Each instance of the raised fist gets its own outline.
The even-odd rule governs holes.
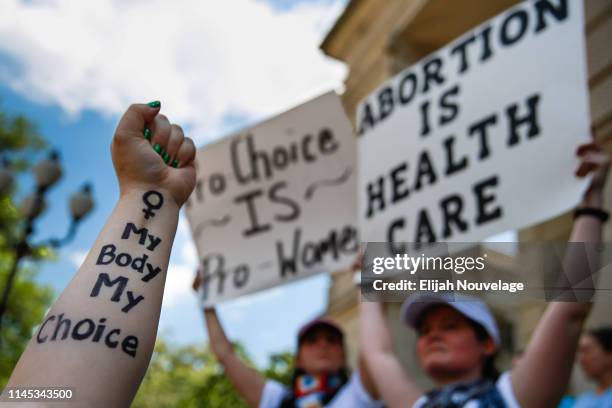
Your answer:
[[[196,151],[193,141],[183,135],[183,130],[177,125],[171,124],[165,116],[160,114],[160,102],[152,102],[148,104],[134,104],[130,106],[121,119],[115,132],[111,147],[113,162],[120,186],[121,196],[136,190],[161,189],[167,191],[179,207],[187,200],[195,185],[195,170],[193,161],[195,157]]]

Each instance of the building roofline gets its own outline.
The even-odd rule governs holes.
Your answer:
[[[336,21],[319,46],[319,48],[329,55],[329,48],[332,42],[338,33],[342,25],[357,8],[359,3],[361,3],[361,0],[349,0],[349,2],[340,16]]]

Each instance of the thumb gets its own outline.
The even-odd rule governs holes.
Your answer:
[[[127,134],[134,133],[142,134],[146,124],[152,122],[156,115],[159,113],[161,105],[159,101],[154,101],[147,104],[131,104],[120,120],[116,130],[117,133]]]
[[[194,278],[192,285],[193,290],[197,292],[201,284],[201,280],[200,271],[198,270]]]

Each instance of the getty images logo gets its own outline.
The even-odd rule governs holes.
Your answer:
[[[417,270],[426,271],[451,271],[458,274],[462,274],[467,271],[482,271],[485,267],[485,260],[488,254],[484,253],[483,256],[473,257],[469,256],[461,257],[439,256],[426,256],[422,253],[421,256],[410,256],[406,254],[398,254],[393,257],[374,257],[371,271],[375,274],[382,274],[386,271],[393,271],[397,272],[402,271],[409,272],[412,276]]]

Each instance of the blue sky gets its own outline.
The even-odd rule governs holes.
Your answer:
[[[117,2],[113,0],[97,0],[89,7],[66,1],[32,3],[13,0],[2,6],[7,12],[0,19],[0,109],[13,114],[23,114],[36,123],[41,134],[61,154],[64,176],[48,195],[49,208],[37,222],[35,240],[64,234],[69,221],[67,198],[86,181],[93,184],[96,209],[83,223],[75,240],[60,250],[57,261],[40,264],[38,280],[53,287],[57,294],[65,287],[111,211],[119,195],[109,151],[113,130],[121,112],[130,102],[160,99],[167,114],[181,124],[200,146],[216,138],[279,112],[320,93],[340,86],[345,71],[338,63],[325,59],[317,45],[346,2],[332,0],[316,1],[240,0],[248,17],[223,8],[206,10],[239,24],[245,32],[232,39],[231,31],[210,21],[210,29],[200,29],[197,21],[187,22],[184,15],[161,2]],[[296,332],[301,325],[325,310],[329,278],[322,275],[224,304],[218,309],[230,338],[243,342],[258,364],[264,364],[268,353],[293,349]],[[179,344],[205,342],[202,318],[189,286],[197,258],[189,236],[186,220],[182,218],[173,251],[160,327],[161,336]],[[168,19],[166,33],[141,56],[137,37],[133,49],[128,38],[135,37],[133,32],[118,33],[117,25],[142,24],[122,17],[127,11]],[[187,67],[154,53],[173,52],[186,40],[198,45],[190,48]],[[270,33],[260,32],[254,43],[241,45],[244,33],[267,27]],[[20,195],[28,194],[34,181],[26,176],[20,179]],[[240,54],[252,60],[262,57],[259,65],[240,66]],[[276,42],[282,29],[285,44]],[[234,88],[237,76],[245,79]],[[177,51],[176,59],[188,58]],[[194,1],[194,8],[202,8]]]

